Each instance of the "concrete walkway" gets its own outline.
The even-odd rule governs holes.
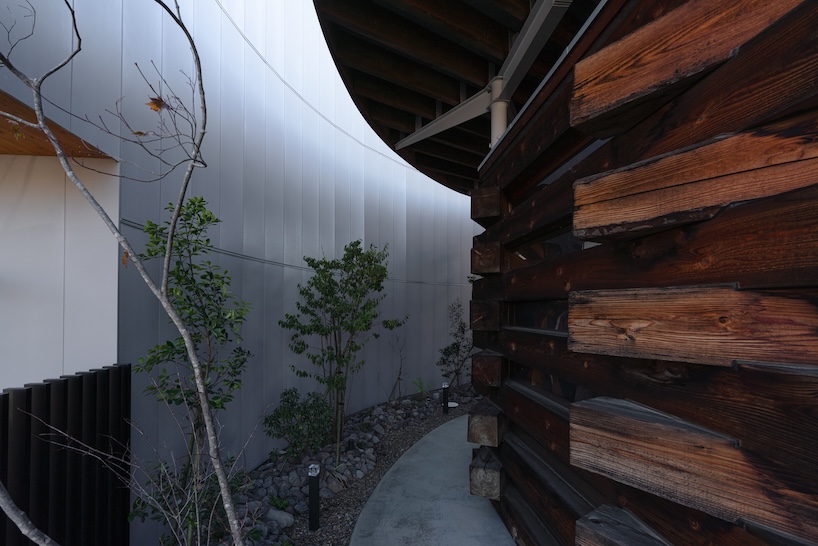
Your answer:
[[[468,416],[462,416],[442,425],[428,434],[406,451],[381,480],[369,499],[358,519],[349,546],[445,545],[450,546],[514,546],[514,542],[489,500],[469,495],[469,466],[471,459],[471,450],[477,445],[466,442]]]

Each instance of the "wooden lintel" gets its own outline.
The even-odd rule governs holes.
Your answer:
[[[801,0],[724,0],[717,2],[706,0],[692,0],[576,64],[574,90],[571,102],[571,125],[587,132],[593,132],[601,138],[626,130],[713,68],[731,57],[732,52],[799,4]]]
[[[491,447],[499,447],[502,442],[507,426],[507,421],[501,410],[488,399],[484,399],[469,410],[468,418],[468,429],[467,438],[469,442]]]
[[[603,505],[577,521],[575,542],[576,546],[672,546],[669,542],[640,520],[629,510],[608,505]]]
[[[811,136],[818,121],[818,114],[811,112],[806,115],[735,135],[717,138],[699,146],[666,154],[623,168],[578,180],[574,187],[574,234],[579,238],[598,239],[610,236],[633,237],[714,216],[716,212],[733,203],[758,199],[813,185],[818,178],[818,145]]]
[[[494,500],[500,500],[505,479],[503,475],[502,464],[491,449],[485,446],[481,446],[473,451],[473,458],[469,467],[470,483],[470,494]]]
[[[738,360],[791,363],[813,365],[818,361],[818,303],[815,291],[738,291],[729,286],[676,288],[579,291],[571,293],[569,301],[569,349],[577,352],[697,363],[718,366],[730,366]]]
[[[794,490],[751,454],[739,448],[737,440],[639,404],[625,400],[602,397],[576,403],[571,406],[571,464],[731,522],[753,521],[810,542],[818,540],[818,496]]]

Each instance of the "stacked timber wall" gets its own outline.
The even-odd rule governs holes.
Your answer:
[[[562,61],[480,168],[481,186],[472,194],[472,215],[486,230],[473,241],[472,270],[482,277],[474,283],[471,317],[476,345],[484,350],[473,361],[473,381],[491,402],[471,414],[469,438],[482,444],[471,467],[473,489],[494,501],[519,544],[719,544],[818,543],[818,2],[790,0],[609,0],[602,3]]]

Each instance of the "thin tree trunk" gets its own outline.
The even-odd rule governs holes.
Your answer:
[[[23,535],[39,546],[59,546],[56,542],[36,527],[27,516],[13,501],[4,485],[0,481],[0,508],[17,527]]]

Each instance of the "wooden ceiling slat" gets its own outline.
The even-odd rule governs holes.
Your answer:
[[[347,67],[361,71],[419,93],[427,95],[434,99],[453,106],[460,103],[460,85],[458,81],[425,66],[408,60],[396,54],[374,47],[370,44],[351,35],[338,32],[335,37],[336,51],[336,59]]]
[[[499,22],[514,32],[519,32],[524,24],[530,12],[529,0],[463,0],[466,4]]]
[[[379,4],[409,19],[435,33],[448,38],[469,50],[477,52],[499,66],[503,62],[509,51],[508,29],[485,15],[456,0],[374,0]]]
[[[521,29],[530,12],[530,0],[314,0],[320,21],[338,69],[356,104],[375,131],[393,149],[397,142],[482,89],[507,56],[514,34]],[[485,169],[507,153],[510,139],[515,140],[520,127],[511,129],[495,151],[489,151],[490,125],[488,113],[455,128],[450,129],[402,152],[411,163],[418,157],[428,157],[442,163],[420,169],[442,184],[459,191],[470,192],[475,180],[454,177],[448,172],[472,166],[473,157],[480,157]],[[571,6],[513,96],[510,104],[509,120],[528,102],[563,51],[600,0],[573,0]],[[552,85],[559,82],[567,75],[561,69]],[[609,0],[609,4],[621,5],[627,0]]]
[[[425,29],[390,11],[362,0],[316,0],[327,19],[340,26],[345,30],[360,36],[385,48],[454,78],[460,79],[478,87],[483,87],[488,84],[488,64],[486,60],[442,37]]]
[[[435,101],[427,96],[411,91],[403,87],[370,76],[362,72],[353,71],[351,75],[351,90],[355,93],[370,100],[429,119],[434,119],[436,112]]]

